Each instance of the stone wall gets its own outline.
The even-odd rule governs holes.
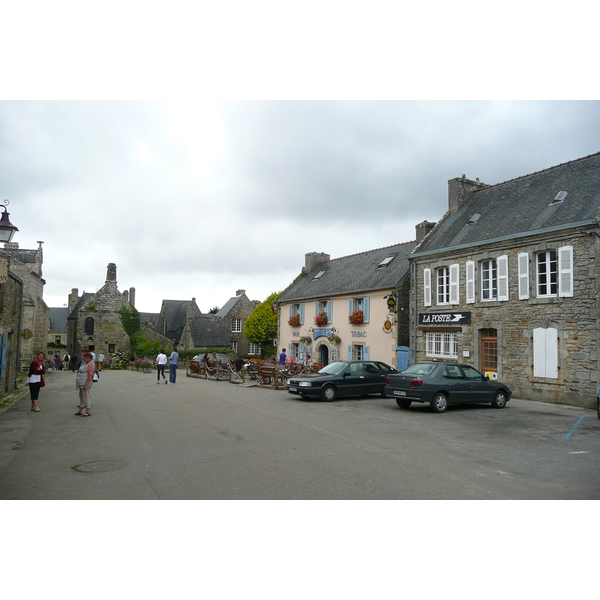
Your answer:
[[[418,327],[418,313],[435,312],[467,311],[471,313],[471,325],[461,325],[458,335],[458,361],[469,363],[481,370],[480,330],[496,328],[498,340],[498,379],[508,384],[513,391],[514,397],[590,407],[594,407],[599,381],[600,362],[598,352],[600,295],[598,287],[600,280],[600,239],[582,228],[559,236],[550,234],[524,239],[517,247],[514,240],[488,246],[470,249],[452,255],[417,258],[417,274],[413,286],[411,308],[412,337],[416,360],[425,360],[425,326]],[[531,261],[535,252],[552,249],[569,245],[573,246],[574,268],[574,297],[535,298],[535,262],[530,262],[530,299],[518,300],[518,282],[517,257],[520,252],[528,252]],[[487,258],[496,258],[501,255],[507,255],[509,268],[509,301],[481,301],[478,295],[474,304],[466,304],[466,290],[465,263],[470,260],[476,263]],[[533,376],[533,332],[534,328],[554,328],[558,330],[558,378],[541,378]],[[434,269],[455,263],[460,265],[460,296],[458,305],[435,305]],[[423,268],[432,268],[432,306],[425,307],[423,303]],[[480,274],[478,270],[476,288],[480,289]]]

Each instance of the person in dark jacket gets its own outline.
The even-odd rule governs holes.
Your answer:
[[[41,412],[37,402],[38,400],[40,388],[45,385],[44,377],[45,369],[44,362],[45,354],[41,352],[37,354],[37,359],[31,362],[28,374],[27,382],[28,382],[30,390],[31,406],[31,410],[35,412]]]

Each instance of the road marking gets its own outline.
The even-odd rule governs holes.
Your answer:
[[[561,439],[569,439],[574,432],[577,428],[581,422],[585,417],[586,416],[581,416],[577,421],[575,425],[572,428],[566,435],[564,438],[558,438]]]
[[[569,454],[582,454],[590,452],[588,451],[576,451],[572,452],[569,452]]]

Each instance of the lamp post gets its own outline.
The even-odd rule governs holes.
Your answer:
[[[11,241],[14,234],[19,229],[10,223],[9,218],[9,214],[7,211],[6,206],[2,206],[4,211],[0,220],[0,242],[4,242],[7,243]],[[9,201],[5,199],[4,204],[8,206]]]

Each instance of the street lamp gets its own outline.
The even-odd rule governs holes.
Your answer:
[[[18,228],[10,223],[9,218],[9,214],[7,211],[6,206],[2,206],[4,211],[0,220],[0,242],[10,242],[15,232],[18,231]],[[4,204],[8,206],[9,201],[5,199]]]

